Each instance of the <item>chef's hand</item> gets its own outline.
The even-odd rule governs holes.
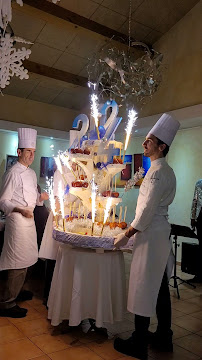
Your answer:
[[[116,248],[119,248],[126,245],[128,243],[129,239],[126,235],[125,237],[125,234],[117,234],[119,235],[115,236],[114,240],[114,244]]]
[[[196,227],[196,223],[195,219],[191,219],[191,227],[194,232]]]
[[[39,202],[44,201],[49,199],[49,196],[47,192],[44,192],[40,194],[39,201],[41,201]]]
[[[27,218],[31,218],[33,217],[33,213],[32,211],[20,208],[14,208],[13,212],[17,212],[21,214],[23,216]]]
[[[33,217],[33,213],[29,210],[22,209],[21,213],[22,215],[23,216],[27,218],[32,218]]]

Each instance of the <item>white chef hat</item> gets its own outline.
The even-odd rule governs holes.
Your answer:
[[[147,137],[152,134],[153,135],[158,138],[162,141],[169,146],[170,146],[180,126],[180,123],[170,115],[166,113],[164,113],[159,119],[153,127],[149,132],[147,136]]]
[[[37,132],[35,129],[27,128],[18,128],[18,148],[31,148],[35,149],[36,147],[36,142]]]

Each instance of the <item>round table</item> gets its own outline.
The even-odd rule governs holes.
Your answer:
[[[71,248],[69,245],[61,243],[58,250],[57,255],[55,268],[48,301],[48,316],[53,326],[57,326],[64,320],[68,319],[70,327],[79,325],[82,320],[90,318],[95,320],[97,327],[102,327],[104,323],[112,323],[123,320],[123,315],[126,310],[125,268],[123,254],[121,251],[110,251],[75,248]]]

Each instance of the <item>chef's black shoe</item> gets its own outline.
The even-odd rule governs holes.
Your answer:
[[[148,340],[152,348],[161,352],[173,352],[173,348],[172,337],[173,333],[170,329],[167,333],[163,332],[157,331],[153,333],[152,332],[148,332]]]
[[[18,302],[30,300],[33,298],[33,293],[30,291],[26,290],[22,290],[19,294],[17,298],[16,299],[17,303]]]
[[[14,306],[14,307],[6,309],[0,309],[0,317],[6,317],[17,318],[21,318],[25,317],[27,313],[27,309],[23,308],[21,308],[17,305]]]
[[[147,360],[148,358],[147,350],[147,346],[140,343],[139,344],[135,342],[133,337],[128,338],[130,339],[124,340],[120,338],[116,338],[114,342],[114,349],[123,354],[137,358],[141,360]]]

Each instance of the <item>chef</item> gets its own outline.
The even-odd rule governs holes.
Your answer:
[[[27,268],[36,263],[38,259],[38,252],[36,231],[33,213],[36,204],[43,205],[43,201],[49,197],[46,193],[38,194],[37,187],[37,178],[35,172],[29,166],[33,163],[35,152],[37,131],[29,128],[18,128],[18,150],[17,148],[18,159],[17,163],[10,168],[4,175],[0,193],[0,209],[5,213],[6,217],[4,244],[0,259],[0,270],[6,271],[6,277],[2,285],[0,295],[0,316],[19,318],[26,316],[27,310],[19,307],[15,301],[21,290],[26,276]]]
[[[142,183],[138,197],[135,217],[128,230],[123,234],[119,234],[115,239],[114,245],[118,248],[126,244],[131,236],[134,236],[133,254],[130,273],[128,301],[128,310],[135,314],[135,331],[130,339],[124,340],[117,338],[114,343],[115,349],[120,352],[143,360],[147,359],[148,329],[150,321],[150,317],[154,316],[157,310],[158,325],[157,330],[154,336],[156,342],[165,345],[165,351],[172,351],[171,310],[169,289],[168,288],[168,280],[171,274],[173,263],[172,245],[169,238],[170,234],[170,225],[167,220],[168,214],[168,207],[172,202],[174,198],[176,189],[176,179],[173,171],[167,163],[165,157],[180,125],[179,122],[174,119],[168,114],[163,114],[148,134],[145,141],[143,143],[144,155],[150,158],[151,162],[151,166]]]

